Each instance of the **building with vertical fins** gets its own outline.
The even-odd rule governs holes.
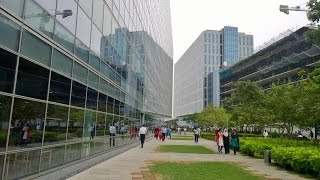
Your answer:
[[[218,107],[220,103],[219,88],[219,71],[221,66],[230,66],[253,54],[253,37],[254,36],[239,32],[237,27],[226,26],[220,30],[209,30],[203,31],[182,56],[175,64],[174,69],[174,116],[178,117],[194,113],[199,112],[203,109],[210,103]]]

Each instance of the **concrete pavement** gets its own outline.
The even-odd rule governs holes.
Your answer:
[[[71,180],[88,180],[92,179],[99,180],[123,180],[142,179],[142,172],[148,170],[148,164],[152,164],[152,161],[201,161],[224,162],[232,162],[240,164],[246,169],[257,174],[261,174],[268,179],[297,180],[304,180],[305,178],[291,172],[283,170],[276,166],[264,164],[263,159],[256,159],[238,154],[233,156],[233,153],[227,155],[223,154],[196,154],[174,153],[162,153],[155,151],[159,145],[195,145],[194,141],[190,140],[167,140],[163,142],[158,140],[153,139],[145,144],[144,148],[136,147],[95,166],[80,173],[68,179]],[[201,145],[216,151],[217,147],[215,142],[203,139],[199,139],[199,143],[196,145]]]

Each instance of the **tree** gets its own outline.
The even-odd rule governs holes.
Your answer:
[[[197,122],[202,125],[210,127],[216,126],[219,127],[227,127],[229,124],[230,114],[228,114],[226,110],[222,107],[216,107],[210,104],[209,104],[207,108],[206,108],[201,112],[197,114]]]
[[[319,23],[320,17],[320,2],[316,0],[310,0],[307,5],[307,6],[309,10],[307,14],[308,21],[309,20],[313,22]],[[314,44],[320,45],[320,30],[318,27],[317,29],[308,31],[307,34],[307,42]]]
[[[255,82],[245,81],[238,81],[235,86],[235,90],[229,99],[226,100],[226,106],[228,106],[231,111],[232,115],[231,120],[237,125],[241,127],[245,126],[255,126],[261,128],[265,126],[268,122],[267,109],[266,111],[264,100],[265,102],[265,98],[263,93]]]

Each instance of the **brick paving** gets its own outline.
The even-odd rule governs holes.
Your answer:
[[[266,177],[266,179],[281,180],[302,180],[307,179],[297,174],[278,168],[280,167],[265,164],[263,159],[256,159],[238,154],[233,156],[233,153],[227,155],[223,154],[197,154],[175,153],[164,153],[156,152],[157,147],[160,145],[193,145],[197,144],[190,140],[167,140],[163,142],[154,139],[147,142],[143,149],[138,146],[133,148],[104,162],[101,163],[74,176],[68,179],[73,180],[91,180],[95,179],[112,180],[143,180],[143,174],[147,174],[148,169],[147,167],[155,161],[192,161],[197,162],[201,161],[220,162],[232,162],[240,164],[246,169],[254,173],[262,175]],[[216,151],[217,147],[215,142],[203,139],[199,139],[199,143],[197,145],[201,145]],[[148,179],[153,179],[149,177]]]

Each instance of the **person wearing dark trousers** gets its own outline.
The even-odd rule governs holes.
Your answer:
[[[240,148],[239,137],[235,128],[233,131],[233,134],[231,136],[231,144],[234,151],[234,155],[236,155],[236,152],[239,151]]]
[[[116,129],[114,125],[113,124],[109,127],[109,131],[110,135],[109,133],[110,137],[110,148],[112,144],[114,147],[115,145],[115,139]]]
[[[161,132],[162,130],[162,141],[166,140],[165,139],[167,130],[166,127],[162,127]]]
[[[198,141],[200,134],[200,129],[196,127],[194,129],[195,143],[198,143]]]
[[[224,129],[223,136],[223,141],[225,152],[225,154],[229,154],[230,153],[229,144],[230,140],[229,142],[229,136],[228,129]]]
[[[144,124],[143,125],[139,130],[139,135],[141,142],[141,147],[142,149],[144,144],[145,138],[145,136],[147,132],[147,129]]]

